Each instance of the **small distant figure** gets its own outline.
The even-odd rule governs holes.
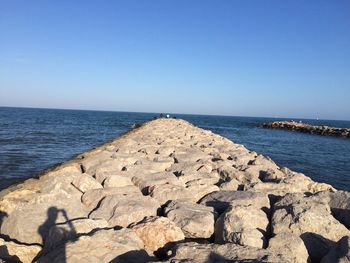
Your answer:
[[[164,117],[163,113],[161,113],[159,117],[162,118]]]
[[[170,115],[168,114],[167,113],[166,118],[170,118]]]

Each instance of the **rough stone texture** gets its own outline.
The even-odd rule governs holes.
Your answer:
[[[311,260],[320,261],[332,246],[334,242],[336,242],[345,235],[350,235],[349,230],[332,216],[330,208],[326,202],[312,196],[307,197],[302,194],[288,194],[275,204],[271,223],[274,234],[286,233],[290,232],[301,237],[303,240],[310,256]]]
[[[169,260],[175,262],[218,262],[226,260],[246,262],[303,262],[308,258],[314,262],[322,260],[346,260],[347,245],[341,238],[349,235],[350,218],[349,213],[350,193],[336,190],[331,185],[315,182],[303,174],[294,172],[284,167],[280,167],[269,158],[258,154],[213,133],[196,127],[183,120],[159,119],[141,125],[119,138],[78,156],[74,159],[46,172],[37,179],[31,179],[0,192],[0,238],[4,238],[0,251],[23,258],[27,250],[28,258],[33,257],[40,245],[44,245],[39,262],[113,262],[131,262],[149,260],[142,240],[130,229],[116,230],[122,227],[134,227],[141,233],[149,252],[159,248],[162,252],[180,241]],[[196,244],[183,237],[199,239],[206,244]],[[213,244],[216,236],[216,242],[226,244]],[[154,219],[144,219],[150,216]]]
[[[67,243],[61,246],[39,259],[37,263],[48,263],[55,262],[59,263],[92,262],[100,263],[111,262],[149,262],[149,257],[147,253],[144,249],[144,245],[142,241],[132,230],[126,229],[116,231],[112,230],[102,230],[97,232],[91,236],[83,236],[74,242]]]
[[[162,204],[164,204],[171,200],[186,201],[191,201],[195,199],[192,192],[189,191],[189,190],[182,186],[178,185],[166,184],[162,184],[164,185],[155,185],[149,188],[149,192],[151,197],[157,200]]]
[[[66,222],[54,225],[50,228],[46,237],[44,241],[44,247],[46,250],[50,250],[69,240],[74,240],[78,238],[82,235],[86,235],[90,234],[94,231],[109,227],[107,221],[103,219],[98,220],[84,219],[75,220]]]
[[[231,243],[221,245],[215,244],[201,244],[193,242],[189,242],[185,243],[179,244],[172,250],[172,256],[168,262],[182,262],[205,263],[230,262],[290,262],[287,258],[280,254],[276,254],[268,250],[233,244],[229,244]]]
[[[258,208],[269,208],[270,206],[269,199],[267,195],[262,193],[251,192],[241,191],[219,191],[206,195],[200,202],[201,204],[213,207],[220,214],[226,210],[229,206],[231,204],[252,205]]]
[[[350,193],[345,191],[339,191],[335,192],[320,192],[316,194],[316,198],[323,200],[328,203],[331,209],[333,215],[337,220],[343,224],[349,229],[350,227]]]
[[[215,227],[215,242],[222,244],[228,242],[234,243],[239,245],[255,247],[262,248],[266,246],[266,240],[264,235],[266,232],[269,221],[266,215],[262,210],[251,205],[230,205],[226,211],[220,216],[216,222]]]
[[[137,222],[141,220],[147,216],[155,216],[160,208],[160,204],[155,200],[147,196],[128,196],[128,197],[117,195],[111,195],[105,197],[101,202],[98,208],[92,212],[89,216],[89,218],[94,219],[107,219],[109,226],[121,226],[126,227],[132,223]]]
[[[329,252],[326,256],[322,258],[321,263],[346,263],[350,262],[350,236],[343,236],[337,243]]]
[[[299,263],[303,263],[308,262],[309,258],[309,256],[306,248],[304,244],[302,239],[298,236],[292,233],[282,233],[275,236],[269,240],[269,244],[268,249],[278,254],[282,254],[287,257],[290,261],[291,262]]]
[[[125,176],[117,175],[110,175],[106,177],[103,182],[103,187],[106,188],[120,187],[129,186],[133,186],[133,184],[130,178]]]
[[[166,245],[171,242],[175,242],[177,241],[184,240],[185,236],[179,227],[172,221],[165,217],[149,217],[138,223],[132,225],[131,228],[140,238],[144,243],[147,250],[153,252],[157,251],[162,248]]]
[[[42,244],[49,228],[57,223],[63,222],[77,218],[87,217],[88,211],[83,205],[80,200],[82,194],[77,190],[75,188],[76,194],[68,194],[66,191],[62,190],[58,192],[53,192],[49,194],[41,194],[30,200],[27,205],[19,208],[13,211],[2,219],[1,234],[5,235],[17,241],[30,244]]]
[[[41,246],[35,245],[21,245],[10,241],[6,241],[0,238],[0,259],[5,260],[7,260],[3,262],[18,262],[29,263],[33,261],[33,260],[41,250]]]
[[[178,226],[179,226],[185,235],[186,238],[208,238],[212,236],[214,232],[214,225],[217,215],[212,207],[208,207],[203,205],[182,202],[172,201],[165,207],[164,212],[166,216]]]
[[[116,196],[125,197],[125,198],[129,196],[142,196],[142,194],[138,188],[134,186],[126,186],[122,187],[115,187],[100,189],[95,189],[87,191],[82,197],[82,203],[91,210],[95,208],[101,200],[107,196],[113,195]]]
[[[238,191],[242,184],[236,179],[232,178],[233,179],[228,179],[228,180],[224,182],[219,185],[220,191]]]
[[[94,189],[98,189],[102,188],[102,185],[94,179],[94,178],[87,174],[80,174],[73,179],[72,184],[79,190],[84,193],[85,192],[88,190]]]
[[[132,182],[137,186],[138,186],[143,193],[147,194],[149,193],[148,188],[152,186],[159,185],[167,184],[176,185],[180,185],[184,186],[174,174],[170,172],[159,172],[161,173],[156,173],[150,174],[146,176],[142,174],[137,175],[132,178]]]

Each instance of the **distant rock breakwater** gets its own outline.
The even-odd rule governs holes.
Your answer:
[[[265,123],[264,123],[258,126],[259,127],[263,128],[278,129],[282,129],[296,131],[300,132],[320,135],[335,136],[350,138],[350,128],[338,128],[326,126],[316,126],[300,122],[290,121],[275,121],[277,122]]]
[[[183,120],[159,119],[149,122],[114,140],[81,155],[44,174],[37,179],[30,179],[21,184],[11,187],[0,192],[0,259],[27,262],[147,262],[319,262],[340,262],[350,257],[350,193],[334,189],[331,185],[315,182],[305,175],[277,165],[270,159],[209,131],[198,128]]]

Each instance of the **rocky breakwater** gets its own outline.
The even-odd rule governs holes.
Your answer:
[[[338,128],[326,126],[317,126],[306,124],[301,122],[289,121],[275,121],[277,122],[265,123],[264,123],[258,126],[258,127],[274,129],[282,129],[301,132],[306,133],[322,135],[334,136],[338,136],[348,138],[350,138],[350,128]]]
[[[43,175],[38,179],[31,179],[0,192],[1,227],[0,254],[1,259],[26,262],[141,262],[330,262],[346,262],[350,255],[350,193],[342,191],[337,191],[330,185],[315,182],[306,176],[275,164],[272,160],[211,132],[198,128],[183,120],[159,119],[147,123],[111,142],[83,154]]]

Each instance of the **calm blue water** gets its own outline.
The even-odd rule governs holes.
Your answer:
[[[16,181],[34,176],[42,170],[71,158],[76,155],[116,137],[129,129],[132,124],[152,119],[157,114],[142,113],[108,112],[68,110],[12,108],[0,108],[0,189],[8,186]],[[268,118],[234,117],[187,115],[178,114],[177,117],[185,119],[205,129],[209,129],[238,143],[244,144],[248,148],[262,154],[269,156],[279,164],[304,173],[317,181],[330,183],[339,189],[344,189],[350,191],[350,139],[312,135],[286,131],[262,129],[255,126],[260,123],[277,120]],[[338,127],[350,127],[350,121],[330,121],[302,120],[306,122],[317,125],[326,125]]]

